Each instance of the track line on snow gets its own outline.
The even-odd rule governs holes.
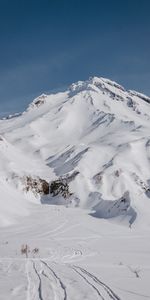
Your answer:
[[[34,261],[33,263],[33,267],[36,274],[39,280],[38,292],[39,300],[44,300],[42,296],[42,281],[40,276],[36,268],[35,263]]]
[[[54,300],[58,299],[55,288],[54,287],[52,283],[50,278],[49,277],[45,272],[43,269],[42,274],[48,281],[52,289],[52,291],[54,295],[54,299],[52,300]],[[47,300],[47,298],[45,299]]]
[[[64,297],[63,296],[64,299],[62,300],[67,300],[67,294],[66,287],[60,278],[55,272],[45,261],[41,260],[42,263],[50,270],[54,277],[55,277],[56,281],[58,281],[63,291]],[[39,299],[42,300],[44,299]]]
[[[59,235],[59,230],[63,228],[68,222],[68,220],[66,221],[54,229],[51,230],[44,233],[45,234],[38,235],[42,238],[49,235],[54,233],[58,233]]]
[[[78,269],[83,273],[89,277],[95,282],[101,286],[107,293],[112,300],[121,300],[121,298],[114,292],[113,291],[110,287],[103,282],[101,281],[94,275],[82,268],[77,266],[73,266],[77,269]]]
[[[79,276],[83,278],[85,282],[95,290],[99,297],[101,297],[102,300],[106,300],[105,299],[101,294],[99,290],[91,283],[90,282],[87,278],[78,271],[75,267],[71,267],[71,269],[73,269]]]
[[[70,227],[65,229],[65,230],[57,232],[57,235],[56,232],[53,236],[52,234],[52,237],[55,237],[61,234],[63,234],[67,232],[72,230],[72,229],[80,226],[82,224],[79,223],[77,224],[76,224],[69,226]]]

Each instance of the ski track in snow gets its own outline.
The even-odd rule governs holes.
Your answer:
[[[35,300],[33,299],[46,300],[50,299],[53,300],[67,300],[67,297],[66,288],[62,281],[54,271],[45,261],[41,260],[31,260],[29,261],[28,262],[28,269],[29,267],[27,274],[28,279],[27,300]],[[34,275],[36,275],[36,279],[35,280]]]
[[[95,282],[99,284],[107,293],[111,299],[116,300],[121,300],[121,298],[114,293],[110,287],[101,281],[95,276],[84,269],[80,267],[75,266],[74,265],[75,269],[79,269],[81,272],[85,274],[89,277]]]
[[[78,271],[77,268],[73,267],[72,268],[73,270],[86,281],[86,283],[94,289],[99,297],[103,300],[105,300],[105,299],[100,292],[96,287],[96,286],[89,282],[89,280]]]
[[[108,300],[130,300],[130,294],[136,300],[136,293],[140,300],[142,300],[142,291],[144,296],[144,290],[137,292],[135,288],[138,283],[137,280],[143,281],[143,271],[144,267],[132,263],[132,260],[126,260],[126,256],[131,255],[136,256],[137,248],[133,251],[131,246],[131,254],[128,251],[128,247],[126,247],[127,252],[121,253],[121,241],[127,241],[129,238],[129,244],[141,238],[139,232],[135,232],[130,229],[124,228],[124,239],[122,233],[123,228],[118,229],[117,225],[107,223],[101,224],[100,228],[95,227],[95,219],[87,215],[80,210],[73,210],[60,208],[59,217],[59,227],[57,222],[54,223],[55,209],[50,207],[50,210],[43,206],[43,213],[41,209],[42,226],[43,230],[47,229],[45,239],[43,236],[40,222],[38,222],[38,227],[35,226],[30,235],[30,231],[25,230],[26,224],[23,223],[20,227],[20,235],[18,230],[18,226],[12,227],[14,234],[12,241],[11,238],[12,234],[11,229],[7,228],[3,238],[8,239],[7,243],[0,244],[0,251],[4,247],[5,250],[11,246],[17,249],[16,236],[19,241],[19,247],[23,243],[24,237],[31,247],[39,246],[39,256],[32,257],[32,253],[29,253],[29,258],[18,257],[19,251],[15,252],[12,247],[12,257],[8,258],[4,251],[5,256],[1,258],[0,269],[0,274],[3,283],[8,276],[9,281],[15,278],[17,270],[17,276],[22,283],[14,283],[12,291],[6,299],[15,300],[73,300],[84,299],[91,300],[95,299]],[[113,272],[111,271],[112,265],[115,269],[115,264],[117,260],[120,271],[125,272],[126,276],[135,281],[133,290],[128,288],[123,288],[123,284],[115,289],[117,293],[113,290],[115,285],[112,280]],[[94,265],[97,260],[98,266],[95,273],[90,271],[89,264],[90,260]],[[106,267],[105,273],[111,274],[105,279],[103,277],[103,267]],[[47,217],[52,214],[52,220],[48,224]],[[134,272],[140,270],[140,278],[138,278]],[[110,232],[110,227],[115,229],[114,236]],[[95,238],[89,238],[92,231]],[[53,232],[59,233],[53,238]],[[38,234],[39,229],[41,233],[41,240]],[[110,246],[105,245],[105,241],[109,242]],[[107,262],[111,257],[110,266]],[[147,252],[144,259],[149,257]],[[46,250],[41,254],[42,248]],[[148,290],[146,296],[146,292],[144,297],[148,297]],[[27,220],[27,228],[30,227]],[[145,237],[148,242],[148,234]],[[139,262],[139,256],[137,256],[137,262]],[[116,246],[114,251],[112,245]],[[98,245],[95,250],[95,243]],[[98,248],[101,249],[98,255]],[[24,288],[27,291],[25,296]],[[88,222],[93,219],[93,223]],[[115,262],[113,256],[116,255]],[[49,240],[47,235],[49,231]],[[81,221],[80,226],[78,220]],[[108,231],[105,229],[107,225]],[[128,290],[132,291],[129,294]],[[123,259],[123,263],[118,263],[122,261]],[[124,259],[127,261],[125,264]],[[108,277],[109,285],[107,282]]]
[[[51,272],[55,278],[59,283],[62,290],[63,290],[63,294],[64,294],[63,300],[67,300],[67,294],[66,287],[62,281],[61,279],[56,273],[46,262],[42,261],[42,262]]]
[[[52,266],[43,260],[37,260],[33,261],[31,260],[27,262],[28,268],[27,274],[28,282],[27,296],[27,300],[31,300],[38,299],[34,297],[36,297],[40,300],[46,300],[50,299],[59,300],[66,300],[70,299],[67,293],[67,287],[61,278],[56,272]],[[105,300],[109,299],[116,300],[123,300],[117,295],[116,295],[110,287],[103,282],[99,280],[96,276],[82,268],[78,266],[67,264],[66,266],[64,263],[63,267],[73,270],[77,274],[76,281],[80,282],[80,277],[85,281],[88,286],[88,288],[92,288],[93,291],[93,299],[100,299]],[[47,290],[46,297],[44,295],[45,290],[43,286],[44,278],[48,279],[47,280],[47,284],[45,288]],[[36,274],[38,281],[33,280],[33,275],[33,271]],[[34,288],[30,287],[34,284]],[[32,275],[29,276],[29,272]],[[32,276],[32,279],[29,277]],[[58,294],[59,289],[60,293]],[[78,291],[75,292],[78,294]],[[69,275],[72,276],[72,274]],[[32,264],[32,269],[31,267]],[[49,290],[48,288],[49,285]]]

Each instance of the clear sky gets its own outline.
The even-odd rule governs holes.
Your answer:
[[[106,0],[79,0],[0,0],[0,115],[22,110],[35,97],[44,92],[48,92],[58,90],[67,86],[74,81],[88,79],[89,76],[100,76],[109,78],[117,81],[129,89],[135,89],[144,93],[150,95],[150,0]]]

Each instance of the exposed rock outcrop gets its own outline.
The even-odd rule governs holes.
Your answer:
[[[25,190],[26,192],[31,191],[36,194],[46,195],[49,194],[49,183],[45,180],[38,177],[36,178],[32,178],[31,176],[27,176],[22,179],[25,181]]]
[[[52,194],[54,196],[60,195],[64,197],[65,198],[67,198],[71,196],[72,194],[69,190],[69,186],[67,182],[67,180],[63,179],[57,179],[59,180],[52,181],[50,185],[50,194]]]

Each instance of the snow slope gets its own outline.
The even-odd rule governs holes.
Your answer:
[[[135,91],[127,91],[117,83],[104,78],[93,77],[86,81],[80,81],[71,85],[65,92],[48,95],[43,94],[33,101],[23,113],[0,120],[0,228],[0,235],[1,299],[25,299],[29,300],[68,299],[72,300],[83,299],[115,299],[150,299],[150,293],[148,281],[150,270],[149,258],[150,214],[150,98]],[[46,196],[36,196],[31,192],[25,192],[23,180],[24,176],[41,177],[49,182],[58,178],[69,178],[69,188],[73,195],[69,198]],[[31,249],[28,260],[21,255],[21,245],[27,243]],[[62,203],[64,206],[55,206]],[[38,252],[33,252],[38,247]]]

